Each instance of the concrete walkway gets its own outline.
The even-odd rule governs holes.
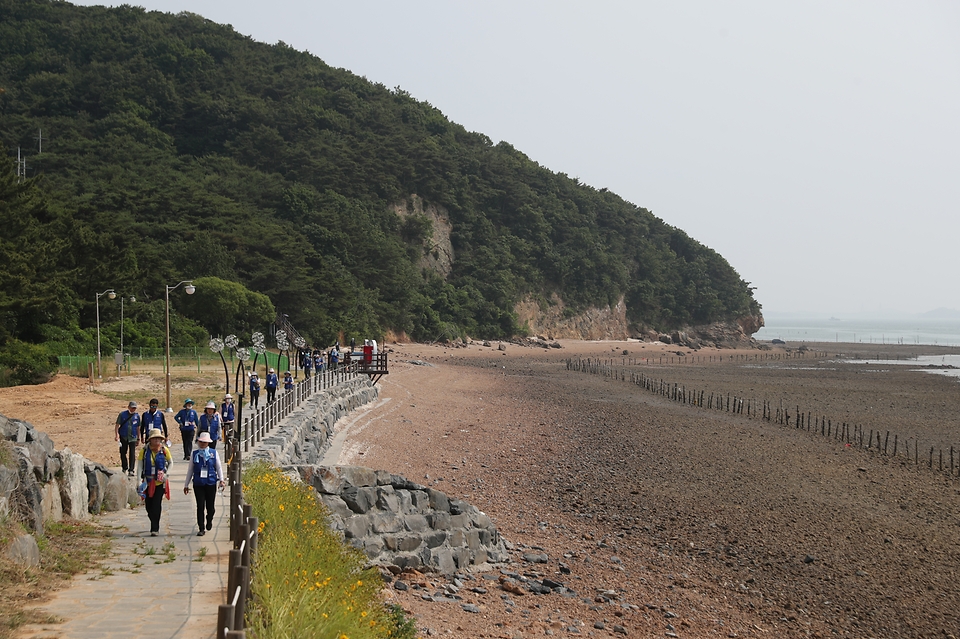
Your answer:
[[[215,637],[218,605],[226,602],[227,562],[232,544],[229,540],[229,487],[217,497],[213,529],[202,536],[197,536],[195,500],[193,490],[187,497],[182,491],[187,462],[177,461],[172,470],[171,500],[164,500],[160,536],[150,537],[148,520],[144,507],[104,514],[96,522],[113,529],[112,552],[100,569],[75,577],[67,587],[56,592],[51,600],[36,607],[65,621],[58,624],[33,624],[20,629],[19,637],[42,639],[162,639],[178,637],[196,639]]]

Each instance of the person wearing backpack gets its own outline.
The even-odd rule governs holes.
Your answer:
[[[212,400],[205,405],[204,414],[199,417],[199,434],[208,433],[211,441],[209,444],[211,449],[215,449],[217,442],[221,439],[223,422],[221,415],[217,413],[217,409],[216,405]]]
[[[203,536],[205,532],[212,529],[213,518],[215,513],[215,502],[217,489],[224,486],[224,478],[221,460],[217,451],[210,446],[212,441],[208,432],[201,432],[197,440],[198,448],[192,451],[184,485],[184,495],[189,494],[191,481],[194,489],[197,510],[198,536]]]
[[[140,417],[137,411],[137,402],[129,401],[127,410],[119,413],[115,425],[115,441],[120,443],[119,449],[122,471],[130,476],[134,476],[137,444],[140,440]]]
[[[192,399],[187,398],[184,403],[183,407],[177,414],[174,419],[179,425],[183,443],[184,457],[184,461],[188,460],[192,449],[196,430],[199,420],[197,412],[193,409],[194,403]]]
[[[172,455],[169,449],[164,444],[165,437],[160,429],[153,429],[148,432],[148,445],[141,450],[139,457],[139,475],[142,481],[139,491],[144,500],[145,506],[150,522],[150,536],[157,536],[159,532],[163,497],[170,499],[168,475],[172,462]]]

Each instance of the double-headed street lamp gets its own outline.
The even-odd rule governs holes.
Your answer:
[[[169,299],[169,293],[182,285],[187,284],[184,288],[186,294],[191,295],[195,292],[196,287],[192,285],[192,280],[178,282],[175,286],[165,286],[166,294],[166,351],[165,355],[166,365],[166,412],[170,413],[174,412],[171,406],[171,384],[170,361],[170,325],[169,310],[170,306]]]
[[[116,299],[116,292],[112,288],[100,293],[95,293],[96,313],[97,335],[97,377],[102,379],[101,354],[100,328],[99,305],[99,298],[105,295],[110,299]]]

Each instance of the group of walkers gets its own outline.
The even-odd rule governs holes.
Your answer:
[[[118,415],[115,426],[115,439],[119,444],[122,471],[131,477],[136,476],[140,481],[138,492],[143,500],[150,523],[150,536],[158,536],[163,498],[170,499],[170,470],[173,464],[173,457],[165,415],[159,408],[159,400],[151,399],[149,409],[139,416],[136,401],[129,402],[127,410]],[[235,411],[231,394],[226,394],[220,408],[212,401],[207,402],[201,415],[195,411],[193,399],[186,399],[182,408],[174,418],[179,426],[183,443],[183,461],[189,461],[183,489],[185,496],[193,487],[197,508],[198,537],[211,530],[215,511],[215,500],[218,487],[223,489],[225,478],[222,462],[216,448],[217,443],[232,432],[235,421]],[[138,444],[145,444],[137,454]]]
[[[378,353],[377,340],[365,339],[362,352],[356,352],[356,340],[351,338],[349,348],[342,351],[339,340],[326,352],[318,349],[306,349],[300,352],[300,363],[306,377],[310,377],[313,370],[317,375],[326,370],[335,370],[342,364],[350,364],[354,358],[363,358],[359,360],[368,365],[372,361],[372,357]]]
[[[143,500],[150,523],[150,535],[155,536],[159,534],[163,498],[170,499],[170,470],[173,464],[172,446],[164,412],[159,409],[159,399],[150,399],[148,410],[139,415],[137,402],[130,401],[126,410],[118,415],[115,425],[115,439],[118,443],[122,472],[140,480],[138,492]],[[219,441],[232,437],[236,421],[236,408],[231,394],[226,393],[219,407],[214,401],[208,401],[200,414],[194,409],[194,401],[188,397],[174,419],[180,430],[183,448],[183,458],[188,464],[183,490],[186,496],[193,487],[197,508],[198,537],[212,528],[217,488],[223,489],[225,481],[223,466],[217,448]],[[342,361],[339,340],[328,352],[306,349],[299,354],[305,376],[309,378],[312,370],[321,374],[325,369],[336,370]],[[349,350],[344,353],[346,364],[359,354],[366,365],[377,352],[376,340],[366,340],[361,354],[355,352],[355,340],[351,339]],[[270,367],[263,382],[267,404],[275,402],[281,381],[275,369]],[[261,385],[258,375],[255,371],[249,374],[250,405],[258,410]],[[295,382],[290,371],[285,371],[282,382],[284,391],[293,390]]]

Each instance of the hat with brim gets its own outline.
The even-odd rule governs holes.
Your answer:
[[[151,440],[156,438],[165,439],[163,432],[160,429],[154,428],[149,431],[147,440]]]
[[[208,432],[202,432],[199,436],[197,441],[199,442],[212,443],[213,440]]]

